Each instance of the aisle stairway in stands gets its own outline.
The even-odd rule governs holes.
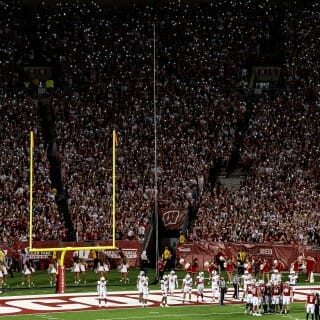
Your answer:
[[[50,165],[50,174],[51,188],[57,189],[57,193],[55,199],[60,214],[63,218],[65,226],[68,231],[68,241],[76,241],[76,236],[68,203],[68,190],[62,179],[61,158],[57,150],[56,137],[56,133],[55,114],[49,102],[49,97],[44,96],[34,101],[37,103],[43,131],[44,143],[47,149],[47,158]]]
[[[243,169],[239,167],[233,171],[231,175],[227,176],[223,175],[220,175],[217,180],[217,183],[224,187],[225,188],[229,189],[231,191],[236,191],[240,189],[241,185],[242,182],[246,175]]]
[[[239,122],[235,136],[236,136],[231,157],[226,167],[220,167],[215,180],[215,185],[220,185],[232,191],[239,190],[243,181],[245,180],[248,168],[245,168],[241,162],[241,149],[243,144],[243,140],[246,134],[252,114],[252,108],[259,100],[262,94],[267,91],[271,94],[277,91],[283,82],[282,75],[283,54],[281,48],[282,40],[279,35],[277,23],[282,16],[279,12],[274,18],[273,24],[270,27],[270,39],[262,45],[262,52],[255,66],[252,66],[251,70],[251,79],[249,83],[249,89],[251,93],[248,98],[244,121]]]

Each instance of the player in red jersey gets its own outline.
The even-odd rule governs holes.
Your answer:
[[[245,313],[249,313],[252,314],[253,310],[252,297],[253,299],[252,290],[255,284],[255,280],[253,278],[252,282],[251,279],[247,284],[245,293],[246,301]]]
[[[261,287],[262,302],[263,312],[264,314],[271,313],[271,299],[272,291],[271,284],[269,281],[268,283],[262,286]]]
[[[289,313],[290,302],[292,301],[293,291],[292,287],[290,286],[289,282],[286,282],[283,286],[282,292],[283,300],[283,313],[287,314],[288,313]]]
[[[310,319],[309,318],[309,314],[311,314],[311,320],[314,320],[315,304],[317,303],[317,299],[316,295],[314,291],[311,292],[311,293],[307,295],[306,304],[306,320]]]
[[[213,271],[217,271],[218,269],[217,265],[212,261],[211,262],[210,260],[208,269],[209,275],[209,277],[212,275]]]
[[[279,285],[277,282],[272,285],[271,290],[272,295],[271,298],[271,307],[272,313],[278,313],[280,310],[280,305],[279,307],[280,301],[280,296],[281,290]]]
[[[314,258],[310,256],[309,256],[305,258],[306,268],[306,280],[304,281],[309,281],[310,283],[310,276],[313,271],[314,273],[314,270],[316,262],[315,258]]]
[[[259,307],[260,309],[260,300],[261,294],[260,289],[255,283],[251,286],[252,298],[252,311],[253,315],[261,315],[260,312]]]

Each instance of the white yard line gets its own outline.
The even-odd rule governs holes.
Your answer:
[[[44,298],[55,298],[59,297],[61,298],[65,297],[90,296],[95,296],[98,294],[95,292],[83,292],[81,293],[68,293],[60,294],[56,293],[40,295],[35,294],[33,295],[8,296],[3,297],[5,296],[0,297],[0,301],[3,300],[21,300],[25,299]],[[114,296],[132,294],[137,294],[137,291],[132,290],[130,291],[110,291],[108,292],[108,296]],[[295,289],[297,291],[301,291],[314,289],[320,291],[320,285],[310,285],[306,286],[296,286]],[[150,290],[150,293],[160,294],[162,290]],[[233,292],[233,288],[229,288],[227,296],[227,299],[229,296]],[[204,292],[207,293],[211,293],[211,289],[206,288]],[[176,293],[180,293],[182,291],[178,289],[177,288]],[[197,289],[193,289],[194,294],[196,290]],[[240,292],[242,291],[241,289]]]

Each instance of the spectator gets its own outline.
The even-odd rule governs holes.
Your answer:
[[[224,0],[216,3],[194,3],[186,5],[175,1],[162,4],[155,14],[154,7],[133,5],[130,9],[104,9],[94,2],[80,4],[64,2],[50,7],[43,1],[34,15],[27,18],[18,1],[3,7],[0,24],[1,53],[0,80],[0,115],[6,126],[1,125],[0,137],[3,144],[0,159],[5,169],[0,177],[1,217],[0,237],[3,242],[28,241],[28,185],[24,173],[28,165],[26,155],[29,131],[34,130],[36,137],[34,155],[37,165],[34,198],[33,240],[65,240],[68,232],[55,202],[45,144],[46,128],[40,128],[40,109],[28,95],[40,86],[41,78],[24,72],[24,66],[46,62],[58,73],[49,101],[54,113],[56,132],[56,152],[62,160],[62,179],[68,186],[68,202],[79,240],[110,240],[112,227],[110,202],[112,186],[109,153],[111,142],[108,132],[116,128],[119,136],[118,167],[117,239],[143,240],[152,212],[154,203],[152,156],[154,116],[147,106],[152,104],[152,71],[153,51],[150,46],[152,35],[150,24],[157,13],[158,28],[157,87],[159,119],[158,128],[158,196],[169,208],[192,208],[198,213],[194,228],[188,232],[188,241],[219,241],[313,245],[319,245],[318,205],[319,171],[316,164],[319,158],[318,112],[319,96],[317,56],[318,52],[319,4],[304,4],[299,8],[275,2],[256,5],[246,1],[230,2]],[[282,37],[284,89],[273,94],[264,94],[259,101],[252,103],[247,89],[252,65],[263,56],[263,49],[272,39],[272,24],[278,25],[276,21],[279,11],[284,17],[279,30]],[[223,187],[215,187],[209,177],[209,171],[217,162],[227,169],[233,152],[241,140],[240,160],[248,174],[239,191],[231,191]],[[33,47],[36,40],[40,43],[37,53]],[[256,19],[252,18],[252,12],[259,13]]]

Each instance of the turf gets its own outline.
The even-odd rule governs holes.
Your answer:
[[[249,319],[253,316],[244,313],[244,305],[212,306],[205,305],[207,306],[179,306],[167,308],[161,308],[157,307],[149,308],[138,308],[106,310],[106,309],[95,311],[70,312],[30,315],[2,317],[4,318],[18,320],[44,319],[53,320],[104,320],[120,320],[159,319],[164,320],[181,319],[196,320],[205,319],[228,320]],[[273,315],[264,315],[260,318],[266,318],[269,320],[281,319],[294,320],[301,320],[305,319],[305,311],[303,303],[294,303],[291,307],[291,312],[286,315],[281,315],[277,314]]]
[[[25,284],[21,286],[22,278],[21,273],[15,272],[13,278],[7,278],[8,286],[4,286],[3,292],[1,296],[26,295],[37,294],[46,294],[55,292],[55,287],[51,287],[49,281],[49,274],[45,271],[37,271],[33,276],[34,287],[29,288],[24,280]],[[96,291],[96,285],[99,277],[98,274],[90,270],[86,275],[86,284],[82,280],[79,285],[74,285],[74,274],[70,271],[66,271],[66,286],[65,293],[83,292],[89,292]],[[124,284],[120,282],[120,273],[116,270],[111,270],[108,280],[108,291],[135,290],[136,288],[136,280],[140,270],[136,269],[131,269],[129,276],[130,281],[129,284]],[[159,287],[156,283],[156,273],[154,269],[150,269],[148,273],[150,281],[150,289],[159,289]],[[184,272],[180,271],[176,271],[181,278],[184,276]]]
[[[49,280],[49,274],[45,271],[36,271],[33,277],[34,287],[28,288],[28,285],[21,286],[21,282],[22,278],[21,273],[15,272],[13,278],[8,277],[7,281],[9,286],[4,287],[2,295],[0,296],[26,295],[37,294],[47,294],[55,292],[55,287],[50,287]],[[69,269],[66,273],[66,286],[65,293],[84,292],[91,292],[96,291],[96,285],[99,277],[98,274],[90,270],[86,275],[86,284],[82,281],[79,286],[74,284],[74,275]],[[108,291],[119,291],[136,290],[136,280],[140,269],[132,268],[129,273],[130,280],[129,284],[124,284],[120,282],[120,273],[114,269],[110,271],[108,282]],[[160,286],[156,282],[156,274],[155,269],[149,269],[148,274],[150,286],[149,284],[149,290],[160,289]],[[179,287],[181,287],[181,281],[186,273],[182,270],[176,270],[179,282]],[[308,284],[303,281],[304,277],[302,274],[300,281],[296,285],[304,285]],[[320,284],[320,279],[318,275],[315,279],[315,284]],[[283,281],[287,281],[287,274],[283,273]],[[206,282],[206,288],[210,287]],[[207,271],[204,276],[208,277]]]
[[[183,306],[173,306],[169,308],[151,307],[144,308],[108,309],[89,311],[78,311],[30,315],[2,316],[1,319],[27,320],[30,319],[67,320],[71,319],[82,320],[95,320],[112,319],[116,320],[145,319],[158,319],[162,320],[171,319],[190,319],[194,320],[201,319],[234,320],[248,318],[252,316],[244,314],[244,304],[233,304],[224,306],[215,305]],[[55,288],[49,286],[49,274],[45,271],[37,271],[33,278],[36,287],[29,288],[26,286],[21,286],[21,273],[15,273],[13,278],[8,278],[9,287],[5,289],[1,296],[8,296],[46,294],[55,293]],[[74,285],[74,275],[71,271],[67,271],[66,276],[66,293],[70,293],[95,292],[98,275],[92,271],[89,271],[86,276],[86,284]],[[131,269],[129,273],[130,283],[125,285],[120,282],[120,273],[115,270],[111,270],[108,281],[108,291],[136,290],[136,280],[139,270],[137,269]],[[281,318],[291,320],[300,320],[305,319],[305,308],[304,303],[294,303],[291,307],[291,312],[287,315],[265,315],[262,317],[272,320]],[[156,282],[156,274],[154,269],[150,269],[148,273],[150,281],[150,291],[155,290],[159,290],[160,286]],[[181,288],[181,279],[185,276],[185,271],[178,270],[179,286]],[[302,279],[298,284],[305,285],[306,283]],[[315,284],[319,284],[319,279],[317,276]],[[287,276],[286,274],[282,277],[286,280]],[[206,288],[210,287],[206,282]]]

